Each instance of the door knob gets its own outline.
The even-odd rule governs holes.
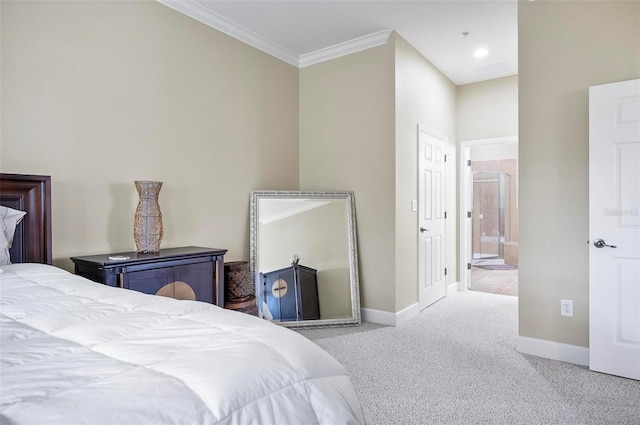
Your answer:
[[[425,233],[423,232],[427,231],[429,230],[423,227],[419,227],[421,228],[419,229],[421,233]]]
[[[598,248],[608,247],[613,248],[617,248],[617,246],[615,245],[609,245],[602,239],[596,239],[594,242],[594,246]]]

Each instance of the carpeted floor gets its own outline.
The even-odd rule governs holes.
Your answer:
[[[397,327],[385,327],[365,322],[361,327],[300,330],[302,334],[313,340],[340,361],[350,373],[353,383],[372,422],[378,425],[407,424],[489,424],[640,425],[640,382],[593,372],[584,367],[521,354],[515,351],[517,331],[517,298],[506,296],[467,291],[457,293],[438,302],[411,320]]]

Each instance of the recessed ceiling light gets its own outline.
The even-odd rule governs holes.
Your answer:
[[[474,57],[479,58],[484,57],[488,55],[488,51],[482,47],[474,52]]]

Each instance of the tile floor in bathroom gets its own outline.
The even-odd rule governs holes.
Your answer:
[[[513,296],[518,296],[518,270],[487,270],[472,266],[471,273],[471,290]]]

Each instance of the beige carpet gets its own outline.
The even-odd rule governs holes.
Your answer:
[[[399,327],[384,327],[368,323],[356,328],[314,329],[300,331],[334,356],[347,368],[364,407],[375,425],[406,424],[481,424],[640,425],[640,382],[593,372],[584,367],[521,354],[515,351],[517,331],[517,298],[508,296],[468,291],[443,299]]]

